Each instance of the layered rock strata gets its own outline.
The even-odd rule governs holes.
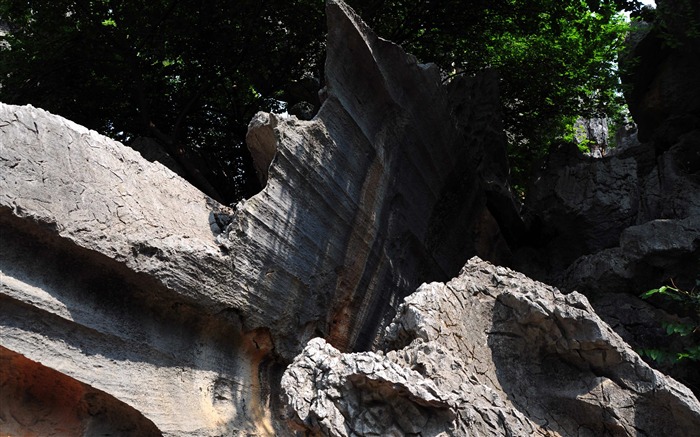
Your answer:
[[[136,409],[166,435],[270,434],[286,432],[285,424],[278,421],[280,373],[312,336],[322,336],[340,350],[362,350],[372,346],[403,297],[428,278],[449,278],[475,252],[491,260],[508,254],[508,242],[498,223],[517,219],[517,204],[508,197],[503,137],[498,120],[496,77],[488,74],[454,83],[462,93],[449,98],[436,67],[420,64],[395,45],[376,37],[345,4],[330,0],[326,99],[316,119],[306,122],[261,113],[251,125],[250,144],[266,184],[262,192],[232,208],[217,204],[160,164],[145,161],[138,153],[69,121],[31,107],[0,106],[0,193],[1,347],[38,364],[30,369],[51,368],[86,388],[110,395],[116,410],[119,402]]]
[[[349,409],[390,402],[410,412],[387,431],[511,432],[525,434],[547,429],[567,435],[577,423],[596,432],[602,428],[590,419],[604,407],[594,398],[588,417],[571,408],[547,413],[551,401],[537,389],[563,390],[562,399],[573,399],[579,376],[593,386],[591,372],[622,387],[629,377],[631,388],[610,391],[635,407],[622,411],[610,406],[610,429],[628,430],[632,420],[644,429],[656,413],[644,408],[657,405],[649,384],[671,403],[664,412],[676,413],[678,424],[697,426],[695,402],[682,387],[647,370],[575,296],[534,312],[515,298],[498,297],[506,307],[457,298],[452,302],[479,307],[484,314],[463,319],[475,337],[463,339],[479,352],[446,343],[398,357],[419,331],[448,322],[435,319],[408,329],[396,325],[384,334],[403,299],[425,280],[449,280],[472,254],[504,263],[525,231],[508,184],[504,137],[498,119],[497,81],[491,72],[443,85],[436,67],[420,64],[396,45],[376,37],[342,1],[329,0],[327,5],[329,29],[325,101],[314,119],[306,121],[260,113],[252,122],[248,139],[264,188],[261,193],[232,207],[217,204],[162,165],[145,161],[137,152],[64,119],[34,108],[0,105],[0,346],[3,431],[37,433],[197,436],[232,435],[292,435],[297,429],[342,433],[339,415],[331,425],[284,383],[299,419],[292,421],[279,388],[285,367],[310,343],[310,362],[293,368],[311,368],[326,356],[345,360],[330,380],[359,388],[344,407],[355,433],[383,432],[383,422],[355,419]],[[485,365],[474,372],[493,381],[474,385],[476,394],[469,405],[445,393],[453,383],[420,367],[434,362],[462,375],[476,356]],[[510,296],[507,291],[523,278],[499,270],[491,278],[506,278],[493,296]],[[541,330],[558,339],[554,325],[572,326],[566,341],[556,341],[528,332]],[[385,355],[341,355],[379,347],[389,340]],[[580,351],[599,346],[613,362]],[[300,390],[308,389],[308,379],[300,369],[295,375]],[[65,397],[40,388],[50,378]],[[523,374],[539,382],[533,389],[521,385]],[[562,386],[541,376],[552,368]],[[577,335],[578,309],[583,312],[581,339]],[[539,347],[525,350],[519,335]],[[509,349],[522,352],[522,359],[507,354]],[[419,294],[401,307],[406,313]],[[464,337],[456,324],[453,339]],[[370,408],[369,416],[385,418]],[[562,421],[553,426],[540,419]],[[568,368],[559,361],[582,365]],[[405,373],[407,365],[420,373]]]

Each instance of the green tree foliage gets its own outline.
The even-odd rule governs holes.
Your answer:
[[[216,199],[228,202],[253,194],[258,187],[243,140],[249,119],[257,110],[279,110],[279,100],[293,99],[286,91],[291,83],[309,75],[321,77],[325,30],[323,0],[254,0],[193,2],[180,0],[3,0],[0,4],[0,19],[11,26],[0,51],[0,101],[19,104],[32,103],[125,142],[137,136],[156,137],[187,171],[189,180]],[[502,95],[506,125],[511,139],[511,162],[518,182],[524,184],[528,170],[578,114],[615,113],[620,104],[614,60],[626,28],[617,10],[640,6],[633,0],[353,0],[348,2],[383,36],[399,43],[422,60],[439,63],[447,74],[472,73],[487,67],[497,69],[502,78]]]
[[[659,288],[650,290],[640,295],[644,299],[658,298],[663,302],[674,304],[692,322],[663,323],[662,326],[671,340],[675,337],[685,337],[689,338],[679,347],[651,348],[641,348],[640,355],[646,356],[655,361],[662,363],[666,362],[673,364],[685,360],[700,361],[700,321],[700,291],[695,289],[688,291],[672,286],[664,285]],[[700,287],[700,279],[696,281],[696,285]]]
[[[374,26],[389,39],[400,43],[423,60],[436,62],[453,74],[464,73],[471,74],[485,68],[495,68],[500,75],[505,124],[509,137],[511,167],[516,184],[525,185],[532,166],[546,153],[552,143],[562,138],[578,116],[618,116],[623,106],[616,66],[617,55],[623,44],[628,27],[621,10],[638,10],[641,5],[636,1],[576,0],[475,0],[468,2],[457,0],[415,2],[410,0],[387,1],[358,0],[351,2],[357,6]]]
[[[38,1],[4,0],[0,5],[0,17],[11,26],[7,45],[0,53],[0,99],[8,103],[31,103],[121,140],[142,136],[156,137],[187,171],[190,180],[213,197],[225,201],[252,194],[258,187],[243,141],[248,123],[256,110],[275,110],[276,98],[287,82],[316,70],[321,51],[324,28],[322,11],[315,1],[293,0],[262,1],[256,0],[198,2],[175,0],[50,0]]]

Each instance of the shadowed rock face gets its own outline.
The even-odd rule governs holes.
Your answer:
[[[443,87],[437,67],[418,63],[394,44],[376,37],[343,2],[329,2],[327,9],[329,28],[325,99],[317,116],[310,122],[261,113],[252,120],[247,138],[264,188],[260,194],[242,203],[226,231],[228,251],[239,255],[245,265],[236,275],[255,288],[262,315],[247,310],[246,325],[268,327],[274,332],[276,350],[290,360],[311,336],[323,336],[341,350],[364,350],[370,346],[402,298],[423,281],[438,278],[446,279],[457,273],[464,261],[474,254],[501,261],[508,256],[508,243],[499,223],[518,223],[517,208],[507,184],[504,137],[499,124],[496,78],[490,73]]]
[[[126,413],[134,427],[120,432],[126,435],[158,434],[190,436],[291,434],[317,425],[294,417],[310,408],[288,411],[280,389],[283,371],[315,336],[311,346],[334,358],[351,351],[366,351],[387,342],[385,331],[404,298],[424,280],[449,280],[473,254],[497,262],[507,261],[525,229],[508,186],[504,139],[498,119],[497,81],[490,73],[442,84],[436,67],[420,64],[392,43],[377,38],[344,3],[328,1],[329,34],[325,100],[314,120],[304,121],[260,113],[251,123],[248,139],[264,189],[259,194],[231,208],[215,203],[160,164],[148,162],[131,149],[35,107],[0,106],[0,344],[10,357],[8,375],[28,374],[21,363],[32,362],[32,372],[57,371],[63,384],[74,388],[74,408],[92,405],[83,393],[100,393],[106,427],[112,418]],[[349,363],[340,369],[344,381],[357,389],[353,405],[370,405],[384,398],[395,398],[396,409],[409,411],[396,425],[404,431],[449,429],[456,420],[467,434],[473,421],[461,422],[462,410],[487,414],[474,429],[485,429],[504,414],[523,436],[546,425],[524,412],[524,400],[500,405],[526,389],[510,380],[511,357],[486,358],[506,351],[488,337],[476,336],[469,342],[490,340],[480,351],[493,381],[481,387],[474,407],[444,396],[445,385],[420,366],[433,360],[454,370],[471,359],[468,350],[437,345],[422,352],[429,357],[413,366],[423,374],[420,387],[413,387],[415,373],[401,373],[413,358],[392,359],[391,372],[376,375],[370,365]],[[695,404],[681,388],[670,397],[683,420],[694,420]],[[482,316],[465,319],[475,334],[496,329],[487,305]],[[388,336],[397,351],[407,346],[412,337],[395,326]],[[564,343],[556,352],[576,362],[577,344]],[[554,332],[555,310],[547,311],[537,322]],[[78,413],[70,416],[77,432],[89,436],[86,423]],[[43,423],[47,430],[65,411],[58,408]],[[523,375],[541,368],[523,361],[516,366]],[[560,426],[564,433],[583,421],[574,416]],[[674,383],[659,379],[661,392],[677,390]],[[607,327],[591,315],[594,328],[606,332]],[[383,362],[368,352],[362,363]],[[362,418],[364,432],[371,433],[373,424]],[[427,321],[414,329],[428,329],[437,322]],[[560,370],[568,382],[579,375]],[[635,363],[636,358],[625,352],[623,361]],[[45,405],[56,405],[56,399],[46,396]],[[555,416],[562,422],[572,409]]]
[[[561,147],[549,156],[528,195],[527,205],[535,225],[532,230],[539,233],[535,252],[539,252],[539,262],[528,266],[528,256],[520,257],[516,265],[527,273],[533,275],[544,269],[538,276],[565,289],[576,289],[591,295],[605,289],[638,293],[674,278],[680,286],[691,289],[700,273],[700,233],[697,226],[700,215],[700,69],[700,39],[696,31],[700,21],[700,7],[696,1],[666,0],[658,7],[656,23],[635,23],[621,61],[627,101],[638,128],[638,134],[620,142],[622,146],[608,151],[607,155],[599,159],[584,156],[571,145]]]
[[[639,131],[599,159],[583,156],[572,146],[563,146],[550,155],[530,192],[526,205],[531,214],[534,246],[517,250],[514,265],[523,272],[557,286],[566,291],[576,290],[587,295],[601,316],[612,325],[636,348],[663,348],[674,340],[660,328],[660,319],[679,324],[679,317],[652,310],[636,297],[648,290],[672,283],[685,290],[693,290],[700,275],[700,97],[700,40],[693,30],[700,22],[699,3],[680,0],[665,0],[658,8],[657,24],[637,23],[622,61],[629,105]],[[700,372],[696,362],[665,367],[665,371],[689,384],[696,393],[700,393]],[[666,305],[666,309],[684,316],[692,316]]]
[[[639,139],[644,142],[653,141],[659,150],[664,150],[674,143],[679,134],[700,128],[700,41],[697,29],[700,22],[700,8],[696,2],[681,0],[664,0],[657,9],[656,23],[653,27],[646,23],[637,24],[623,56],[624,68],[623,81],[628,85],[626,95],[631,113],[639,126]]]
[[[151,421],[147,420],[135,409],[104,393],[90,387],[54,370],[41,365],[0,346],[0,431],[4,435],[64,435],[69,436],[88,435],[110,435],[114,436],[133,435],[153,437],[162,435]]]

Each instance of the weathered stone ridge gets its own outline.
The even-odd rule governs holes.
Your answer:
[[[258,332],[244,333],[234,308],[242,306],[226,284],[231,282],[230,258],[222,252],[214,237],[219,231],[215,215],[228,212],[161,165],[148,163],[132,150],[63,119],[34,108],[2,105],[0,109],[0,161],[3,167],[0,182],[0,302],[2,347],[64,375],[69,386],[85,387],[79,391],[107,393],[103,407],[107,414],[117,414],[123,403],[135,409],[166,435],[211,435],[228,429],[256,433],[270,424],[262,407],[260,356],[255,344],[266,346]],[[19,392],[18,379],[11,376],[2,393]],[[24,366],[26,378],[36,378],[43,367]],[[53,398],[39,399],[49,408]]]
[[[375,37],[349,8],[340,2],[329,2],[328,87],[325,102],[316,119],[306,122],[261,114],[252,126],[250,140],[266,184],[261,193],[231,208],[216,204],[163,166],[145,161],[136,152],[62,118],[31,107],[0,106],[0,202],[2,293],[1,345],[8,350],[114,398],[113,409],[121,402],[136,409],[166,435],[266,434],[286,432],[273,413],[279,409],[278,386],[282,367],[302,350],[308,339],[320,335],[342,350],[366,349],[374,342],[404,296],[426,278],[448,278],[473,253],[495,259],[509,252],[496,217],[517,217],[516,203],[508,201],[503,136],[497,121],[497,85],[492,74],[459,81],[459,93],[448,98],[436,67],[419,64],[395,45]]]
[[[373,435],[514,435],[521,436],[544,435],[654,435],[683,436],[700,425],[700,404],[689,389],[648,366],[617,334],[596,315],[584,296],[574,292],[567,295],[515,272],[473,258],[451,282],[425,284],[404,301],[385,338],[385,346],[378,352],[342,354],[319,338],[312,340],[286,371],[281,382],[297,423],[312,433],[336,436]]]
[[[43,110],[0,104],[0,422],[0,432],[190,436],[327,434],[334,435],[636,435],[679,435],[698,426],[698,402],[686,387],[650,368],[593,312],[586,298],[576,293],[568,294],[475,258],[453,279],[472,255],[501,264],[543,260],[542,247],[529,247],[518,201],[509,188],[504,136],[499,118],[498,81],[492,71],[443,84],[437,66],[420,64],[396,45],[377,37],[343,1],[329,0],[326,85],[322,107],[311,121],[259,112],[251,123],[247,139],[264,189],[257,195],[230,207],[216,203],[159,163],[151,163],[129,148]],[[698,181],[692,177],[696,138],[688,133],[669,149],[632,147],[598,161],[565,153],[551,157],[567,169],[545,176],[538,219],[553,234],[538,234],[549,251],[546,275],[591,293],[604,282],[631,284],[645,268],[653,275],[680,270],[698,254]],[[62,395],[41,388],[51,378]],[[571,239],[571,225],[575,227],[585,241]]]
[[[329,1],[327,11],[329,25],[326,98],[317,116],[309,122],[259,113],[251,124],[248,140],[261,180],[267,183],[260,194],[242,203],[228,231],[231,252],[239,254],[246,264],[237,269],[237,280],[255,286],[265,319],[247,310],[247,327],[270,327],[278,340],[275,349],[290,360],[312,335],[321,335],[343,350],[368,349],[402,298],[428,277],[447,279],[458,271],[462,263],[482,247],[478,254],[495,259],[506,255],[508,248],[494,215],[517,216],[517,204],[497,201],[509,194],[504,139],[499,120],[496,77],[490,74],[462,80],[455,97],[450,97],[435,66],[420,64],[397,45],[376,37],[345,3]],[[481,240],[496,242],[491,246],[476,244]]]

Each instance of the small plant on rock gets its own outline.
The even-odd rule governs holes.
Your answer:
[[[644,348],[639,351],[640,355],[646,356],[659,363],[665,362],[674,364],[684,360],[700,361],[700,324],[698,320],[700,316],[700,292],[697,288],[700,284],[700,280],[696,280],[696,287],[689,291],[679,289],[671,280],[672,286],[665,285],[659,288],[648,290],[640,296],[644,299],[648,299],[655,295],[665,300],[675,302],[683,311],[691,313],[690,322],[679,322],[675,323],[663,322],[662,326],[669,337],[679,338],[684,337],[683,345],[680,350],[674,350],[662,348]]]

